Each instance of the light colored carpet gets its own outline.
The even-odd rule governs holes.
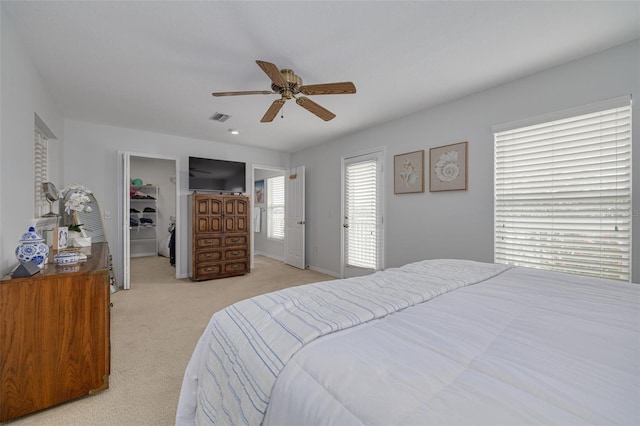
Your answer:
[[[133,258],[131,264],[131,290],[112,293],[111,328],[111,372],[109,389],[93,396],[86,397],[35,413],[7,423],[14,425],[173,425],[183,374],[197,341],[213,313],[239,300],[291,286],[332,279],[334,278],[311,270],[301,270],[262,256],[255,256],[255,269],[245,276],[199,282],[175,279],[175,270],[164,257]]]

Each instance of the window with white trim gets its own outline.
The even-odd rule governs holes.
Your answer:
[[[49,211],[49,206],[43,190],[43,183],[48,182],[48,169],[47,152],[48,138],[36,127],[34,131],[34,216],[37,218],[45,214]]]
[[[559,114],[553,120],[503,129],[494,129],[495,147],[495,181],[494,252],[495,262],[583,275],[631,281],[631,176],[632,170],[631,143],[631,103],[630,96],[574,111]]]
[[[266,202],[267,206],[267,237],[270,238],[280,240],[284,240],[285,228],[285,196],[284,175],[273,177],[267,179],[267,198]]]

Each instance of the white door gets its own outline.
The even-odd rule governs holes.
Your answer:
[[[285,176],[285,263],[305,270],[305,169],[303,165],[291,170]]]
[[[342,234],[342,268],[343,278],[368,274],[384,268],[383,261],[383,229],[382,174],[383,152],[377,151],[370,153],[343,158],[342,182],[343,190],[343,196],[342,211],[343,215]]]
[[[120,217],[122,222],[120,228],[122,232],[122,238],[123,244],[122,248],[123,282],[123,288],[126,290],[130,289],[130,229],[129,225],[130,211],[130,199],[129,195],[130,185],[130,153],[126,152],[122,154],[122,174],[123,178],[122,185],[122,197],[123,203]]]

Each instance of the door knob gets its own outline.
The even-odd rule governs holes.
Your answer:
[[[301,221],[297,222],[297,224],[301,225],[305,224],[305,221]]]
[[[343,224],[344,229],[345,228],[349,228],[349,225],[347,224]]]

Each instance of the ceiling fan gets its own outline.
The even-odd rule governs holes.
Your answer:
[[[264,94],[280,94],[281,98],[274,101],[263,116],[260,122],[270,122],[273,120],[287,100],[294,98],[297,104],[324,120],[328,121],[334,118],[335,114],[326,109],[305,96],[295,96],[301,93],[305,95],[346,94],[351,94],[356,93],[355,85],[351,82],[343,82],[308,85],[303,85],[301,78],[289,69],[285,69],[279,70],[277,66],[272,63],[259,60],[255,60],[258,65],[270,79],[272,83],[271,87],[273,91],[251,91],[217,92],[211,94],[216,97],[223,96],[249,95]]]

